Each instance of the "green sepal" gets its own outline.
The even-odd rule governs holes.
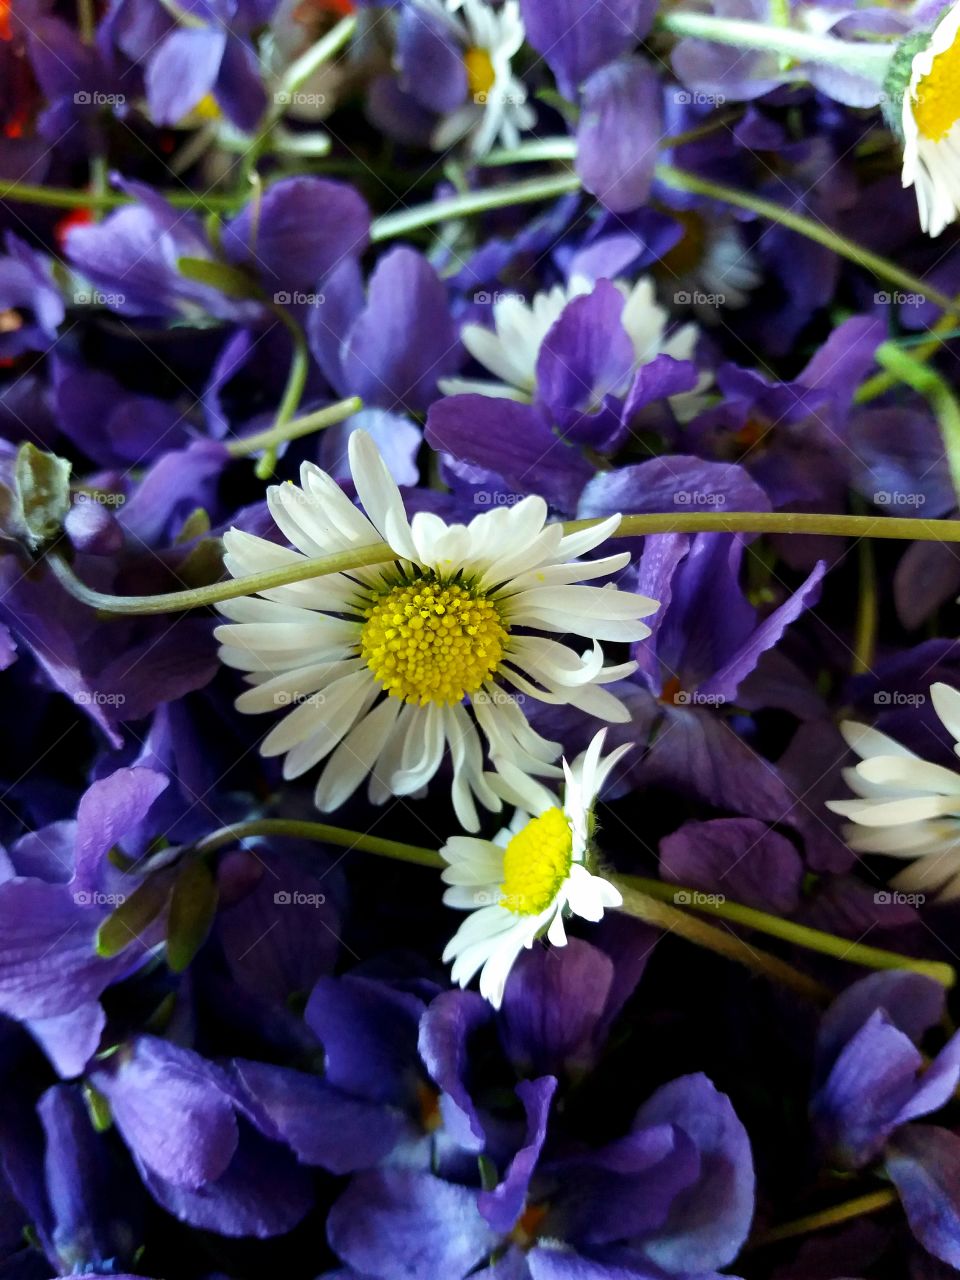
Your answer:
[[[167,963],[170,969],[179,973],[187,969],[206,939],[215,918],[218,901],[218,885],[214,874],[205,860],[197,858],[183,865],[175,882],[170,901],[166,946]]]

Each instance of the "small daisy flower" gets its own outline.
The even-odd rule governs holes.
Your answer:
[[[543,932],[555,946],[566,945],[565,912],[596,923],[606,910],[622,905],[622,895],[612,883],[591,871],[594,802],[614,767],[630,747],[629,743],[600,758],[606,731],[602,729],[571,767],[563,760],[565,787],[562,805],[543,786],[516,788],[512,769],[494,782],[505,798],[519,805],[515,820],[492,841],[466,836],[452,837],[440,852],[449,864],[441,876],[448,887],[443,900],[449,907],[472,910],[446,948],[442,959],[453,962],[452,980],[464,988],[480,970],[480,992],[495,1008],[500,1006],[509,974],[522,949],[529,949]]]
[[[448,378],[440,380],[440,388],[445,395],[473,392],[528,402],[536,393],[537,365],[544,340],[571,300],[592,293],[595,282],[574,275],[566,286],[556,285],[551,290],[535,294],[529,303],[519,294],[501,294],[492,305],[493,329],[472,322],[462,326],[461,341],[474,359],[492,373],[498,382]],[[663,353],[677,360],[691,360],[700,334],[696,323],[686,323],[667,335],[670,313],[656,302],[654,281],[644,276],[632,285],[620,279],[614,282],[626,300],[620,320],[634,347],[636,369]]]
[[[459,820],[468,831],[479,827],[475,801],[495,812],[503,806],[484,773],[482,733],[495,771],[507,767],[516,787],[531,776],[558,776],[559,744],[546,740],[531,727],[520,705],[526,698],[577,709],[605,721],[626,721],[629,711],[604,685],[632,674],[635,662],[605,667],[601,640],[631,643],[650,634],[640,619],[656,610],[656,602],[630,592],[581,584],[618,572],[630,561],[627,551],[587,562],[578,560],[616,530],[619,515],[572,535],[547,522],[547,504],[536,496],[477,515],[468,525],[447,524],[435,514],[419,512],[408,522],[399,490],[369,435],[358,430],[349,439],[352,479],[367,515],[358,510],[326,472],[304,462],[300,483],[270,487],[267,505],[293,550],[233,528],[225,536],[225,567],[237,577],[386,541],[397,554],[397,561],[306,580],[221,603],[218,608],[230,621],[216,629],[222,661],[247,673],[252,688],[237,699],[238,710],[254,713],[292,707],[261,743],[262,755],[284,757],[284,778],[297,778],[326,760],[314,796],[321,811],[337,809],[370,774],[370,800],[417,793],[433,778],[448,750],[453,768],[452,800]],[[580,654],[558,637],[586,636],[593,644]]]
[[[846,722],[840,727],[848,744],[862,762],[844,772],[844,779],[859,799],[828,802],[827,808],[851,820],[842,833],[851,849],[915,861],[892,881],[893,887],[907,891],[938,892],[941,900],[960,899],[960,772],[926,761],[877,729],[853,722]],[[939,718],[954,740],[956,753],[960,755],[960,691],[940,682],[930,687],[931,700]]]
[[[525,41],[525,32],[518,0],[506,0],[497,7],[484,0],[409,0],[413,5],[432,18],[462,52],[468,95],[462,106],[445,116],[434,132],[432,143],[437,150],[445,150],[466,137],[473,157],[481,157],[498,144],[510,149],[518,145],[521,133],[533,127],[537,117],[529,103],[525,84],[512,70],[512,60]]]
[[[897,82],[909,75],[903,94],[900,121],[904,148],[902,178],[904,187],[915,186],[922,229],[933,237],[938,236],[960,213],[960,33],[960,1],[949,7],[929,36],[923,35],[910,39],[902,46],[903,54],[895,56],[889,82],[895,96]]]

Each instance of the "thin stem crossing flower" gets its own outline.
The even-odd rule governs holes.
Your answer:
[[[396,551],[396,560],[265,590],[218,605],[229,621],[217,629],[223,662],[245,672],[252,687],[237,700],[240,711],[260,713],[286,706],[288,712],[260,744],[264,756],[284,756],[284,777],[297,778],[326,760],[314,797],[324,812],[340,806],[369,774],[373,803],[418,792],[432,780],[448,752],[453,766],[452,799],[458,818],[467,830],[479,827],[476,803],[498,812],[502,802],[484,772],[483,736],[494,770],[509,769],[519,790],[524,779],[538,796],[532,776],[557,777],[560,746],[533,730],[520,704],[526,699],[567,706],[604,721],[626,721],[628,709],[604,686],[632,674],[634,661],[606,667],[600,641],[632,643],[650,634],[641,619],[656,610],[656,602],[613,586],[581,585],[622,571],[630,559],[627,551],[587,562],[579,559],[615,532],[619,515],[573,533],[546,521],[547,505],[539,496],[479,514],[467,525],[451,525],[425,511],[408,521],[399,491],[370,437],[358,430],[350,438],[350,469],[367,516],[358,511],[331,477],[309,462],[301,469],[301,485],[272,486],[267,495],[271,515],[293,550],[233,528],[224,536],[226,570],[236,577],[384,540]],[[561,636],[586,637],[593,645],[578,654]]]

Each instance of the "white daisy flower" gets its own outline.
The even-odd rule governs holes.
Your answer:
[[[438,384],[444,395],[476,393],[528,402],[535,396],[537,363],[544,340],[566,307],[573,299],[591,293],[596,285],[590,280],[575,275],[566,286],[556,285],[551,290],[535,294],[529,303],[519,294],[500,294],[493,303],[493,329],[472,322],[463,326],[460,340],[476,361],[493,374],[497,381],[444,378]],[[656,302],[654,281],[645,276],[632,285],[622,280],[613,281],[626,299],[620,321],[634,346],[635,370],[662,353],[681,361],[692,359],[699,336],[697,324],[685,323],[668,335],[669,312]],[[696,396],[696,392],[670,398],[674,408]],[[698,391],[710,381],[709,375],[703,375]]]
[[[844,779],[860,799],[827,802],[828,809],[852,820],[842,831],[849,846],[856,851],[915,861],[892,881],[893,887],[911,892],[938,892],[942,901],[960,898],[960,772],[926,761],[877,729],[853,722],[847,722],[840,726],[847,742],[862,762],[844,772]],[[938,682],[929,691],[937,715],[954,740],[956,753],[960,756],[960,691]]]
[[[628,591],[579,584],[616,573],[630,561],[627,551],[591,561],[577,560],[605,540],[620,523],[616,515],[586,530],[565,535],[561,524],[546,524],[547,504],[536,496],[477,515],[468,525],[449,525],[433,513],[419,512],[408,522],[399,490],[368,434],[358,430],[349,439],[352,476],[366,515],[358,510],[329,475],[310,462],[302,465],[300,486],[289,483],[268,489],[269,512],[293,550],[233,528],[224,537],[226,569],[234,578],[386,541],[397,554],[396,561],[307,580],[219,604],[229,622],[216,628],[222,661],[245,672],[252,687],[237,700],[240,711],[256,713],[294,706],[263,740],[261,754],[284,757],[283,776],[292,780],[326,760],[314,796],[320,810],[336,810],[369,774],[371,801],[418,792],[434,777],[448,749],[453,767],[453,801],[459,821],[470,831],[479,826],[475,801],[495,812],[502,806],[483,771],[482,732],[494,769],[508,768],[516,786],[530,775],[557,776],[560,747],[534,731],[520,707],[525,698],[572,707],[605,721],[626,721],[629,711],[604,685],[632,674],[634,661],[606,667],[600,640],[631,643],[650,634],[640,619],[657,609],[656,602]],[[581,654],[556,637],[583,636],[594,643]]]
[[[562,807],[551,793],[537,783],[535,795],[525,778],[522,788],[510,784],[521,781],[509,767],[494,784],[504,797],[520,806],[511,827],[503,829],[492,842],[464,835],[451,838],[440,852],[449,864],[441,876],[448,887],[443,902],[454,908],[472,910],[444,951],[444,962],[453,961],[452,980],[465,988],[479,969],[481,994],[499,1009],[509,974],[522,949],[529,949],[544,930],[550,942],[560,947],[566,943],[564,912],[595,922],[601,920],[604,910],[621,906],[623,896],[613,884],[590,870],[594,802],[610,773],[631,745],[626,743],[601,760],[605,730],[601,730],[572,767],[562,761],[566,783]]]
[[[416,5],[446,29],[462,50],[469,96],[463,106],[447,115],[434,132],[432,143],[437,150],[445,150],[466,137],[473,157],[482,157],[497,144],[510,149],[519,145],[521,132],[532,128],[537,117],[529,103],[525,84],[513,73],[512,60],[524,43],[525,33],[518,0],[506,0],[496,8],[485,0],[415,0]]]
[[[922,48],[914,53],[908,67],[909,79],[903,94],[900,121],[904,148],[902,177],[903,187],[915,186],[922,229],[933,237],[938,236],[960,213],[960,92],[960,4],[959,0],[945,12]],[[895,58],[892,79],[901,75],[899,60]],[[905,46],[908,54],[914,46],[909,40]]]

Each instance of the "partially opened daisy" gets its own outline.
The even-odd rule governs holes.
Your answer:
[[[433,778],[448,752],[453,770],[452,797],[458,818],[467,830],[478,829],[476,802],[496,812],[503,804],[485,776],[483,736],[494,771],[507,767],[517,791],[534,776],[557,776],[560,747],[533,730],[520,705],[526,699],[571,706],[607,722],[629,719],[625,705],[603,686],[633,673],[634,661],[605,667],[601,640],[633,642],[650,633],[640,619],[657,609],[655,601],[615,588],[578,585],[620,571],[630,560],[626,551],[588,562],[578,560],[617,529],[619,515],[567,536],[560,524],[546,524],[547,506],[538,496],[485,512],[463,526],[420,511],[408,522],[399,490],[368,434],[355,430],[349,442],[350,469],[366,515],[357,509],[330,476],[311,463],[303,463],[300,486],[289,483],[268,490],[269,511],[293,550],[233,528],[224,537],[226,569],[236,577],[387,541],[397,560],[294,583],[219,604],[229,622],[216,629],[222,661],[245,672],[252,687],[237,700],[239,710],[257,713],[292,707],[260,744],[264,756],[284,756],[284,777],[296,778],[325,761],[314,795],[320,810],[335,810],[370,775],[369,797],[376,803],[417,792]],[[555,637],[586,637],[583,653]]]
[[[495,782],[504,797],[519,805],[514,821],[491,841],[465,836],[452,837],[440,852],[449,864],[441,876],[448,887],[443,900],[451,907],[472,910],[444,951],[443,961],[453,961],[452,980],[464,988],[480,970],[480,993],[497,1008],[502,1001],[506,981],[518,955],[545,932],[550,942],[560,947],[566,943],[564,915],[569,913],[594,922],[622,903],[622,895],[610,881],[595,873],[592,846],[594,802],[615,765],[630,748],[629,742],[601,759],[606,730],[601,730],[571,767],[564,759],[565,790],[562,803],[543,786],[515,788],[512,769]]]
[[[844,772],[845,781],[860,799],[828,802],[827,808],[850,819],[843,835],[853,850],[912,860],[912,864],[891,881],[895,888],[913,892],[938,892],[942,900],[960,899],[960,772],[926,761],[877,729],[849,721],[841,726],[844,737],[862,762]],[[931,686],[930,695],[939,718],[954,740],[956,753],[960,755],[960,691],[940,682]]]
[[[960,44],[960,2],[947,7],[932,31],[909,37],[895,56],[887,84],[888,98],[900,103],[899,129],[902,133],[904,151],[902,177],[903,187],[915,186],[921,225],[931,236],[938,236],[960,213]]]

